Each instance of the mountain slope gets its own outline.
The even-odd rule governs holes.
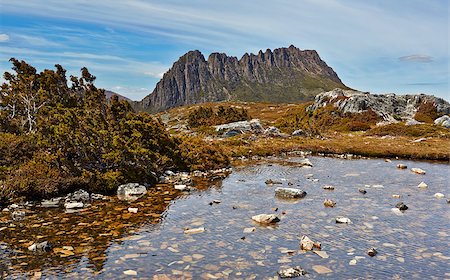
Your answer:
[[[332,69],[321,59],[315,50],[300,50],[292,45],[288,48],[281,48],[264,52],[260,51],[257,55],[247,53],[240,59],[220,53],[212,53],[207,61],[199,51],[191,51],[182,56],[162,78],[152,93],[139,102],[134,103],[135,109],[153,112],[157,112],[179,106],[208,102],[225,101],[291,102],[298,102],[312,100],[316,94],[336,88],[347,88]]]

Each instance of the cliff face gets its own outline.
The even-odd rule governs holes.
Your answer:
[[[163,77],[157,85],[153,92],[141,101],[134,104],[137,109],[152,112],[162,111],[173,107],[207,102],[226,101],[299,102],[313,99],[316,94],[336,88],[347,88],[341,81],[335,72],[321,59],[315,50],[300,50],[292,45],[288,48],[281,48],[264,52],[260,51],[257,55],[251,54],[246,54],[240,59],[220,53],[212,53],[207,59],[198,51],[191,51],[182,56]]]

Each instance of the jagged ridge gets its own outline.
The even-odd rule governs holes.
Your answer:
[[[321,59],[315,50],[301,50],[293,46],[288,48],[279,48],[272,51],[268,48],[265,52],[259,51],[258,55],[246,53],[241,59],[221,53],[212,53],[206,60],[199,50],[191,51],[182,56],[163,77],[157,84],[153,92],[141,101],[134,104],[137,109],[152,112],[156,112],[179,106],[208,102],[225,101],[299,102],[313,99],[316,94],[336,88],[347,88],[332,69]]]

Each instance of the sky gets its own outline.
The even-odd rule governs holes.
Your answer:
[[[190,50],[200,50],[206,57],[213,52],[222,52],[239,58],[244,54],[293,45],[301,49],[316,49],[324,61],[335,70],[343,82],[351,88],[374,93],[422,93],[433,94],[450,100],[449,81],[449,28],[450,0],[374,0],[370,1],[348,0],[188,0],[166,0],[162,1],[144,0],[69,0],[0,0],[0,72],[11,71],[11,65],[8,60],[12,57],[27,61],[39,70],[54,69],[54,64],[60,64],[68,70],[68,74],[79,75],[80,68],[87,67],[97,78],[95,85],[124,95],[134,100],[139,100],[153,91],[156,84],[162,76],[180,56]]]

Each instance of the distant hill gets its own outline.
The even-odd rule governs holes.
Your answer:
[[[125,100],[129,102],[131,102],[131,99],[128,98],[117,93],[107,90],[105,90],[106,99],[108,99],[112,97],[113,95],[117,95],[119,98],[119,100]]]
[[[280,48],[272,50],[261,51],[257,54],[244,54],[241,59],[221,53],[212,53],[206,61],[200,50],[191,51],[180,57],[157,84],[153,92],[138,102],[133,102],[134,109],[152,112],[159,112],[174,107],[208,102],[231,101],[272,102],[276,103],[287,102],[300,102],[312,100],[316,94],[338,88],[347,89],[338,76],[319,56],[315,50],[301,50],[293,46],[288,48]]]

